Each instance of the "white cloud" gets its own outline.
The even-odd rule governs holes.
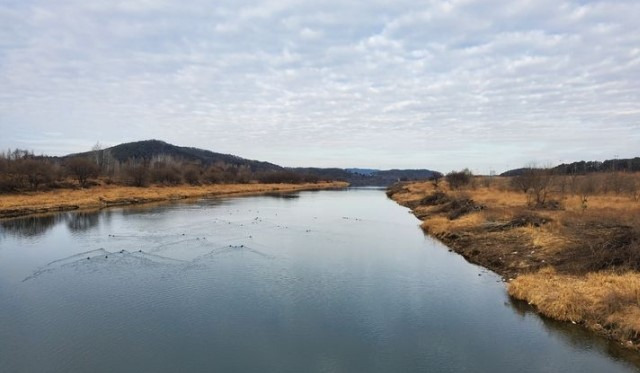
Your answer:
[[[634,16],[640,13],[640,4],[635,1],[590,2],[586,1],[374,1],[370,2],[252,1],[217,2],[197,1],[30,1],[9,2],[0,7],[0,147],[25,147],[54,154],[82,151],[99,140],[105,145],[151,137],[288,165],[388,167],[430,167],[445,171],[466,166],[483,171],[519,166],[536,159],[539,163],[638,155],[640,140],[640,28]]]

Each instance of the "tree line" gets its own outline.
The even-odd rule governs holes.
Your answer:
[[[589,197],[600,194],[626,195],[634,201],[640,201],[640,172],[631,172],[615,171],[592,173],[587,172],[581,173],[577,172],[567,173],[565,169],[529,166],[520,170],[516,176],[501,177],[493,176],[475,176],[470,170],[452,171],[443,176],[439,175],[432,176],[431,181],[436,188],[440,188],[442,178],[446,181],[447,187],[451,190],[462,190],[468,188],[474,189],[481,186],[490,187],[494,184],[499,187],[526,194],[529,205],[540,208],[557,206],[557,198],[562,198],[567,195],[574,195],[579,197],[582,202],[584,208],[586,208]]]
[[[168,186],[186,184],[192,185],[234,183],[293,183],[320,182],[319,176],[285,170],[254,171],[247,165],[232,164],[221,161],[209,164],[182,159],[166,155],[160,155],[147,158],[130,158],[125,161],[120,161],[111,156],[108,150],[101,151],[95,150],[87,155],[62,157],[39,156],[27,150],[16,149],[0,152],[0,193],[7,193],[25,191],[36,191],[63,188],[87,188],[101,183],[143,187],[152,184]]]

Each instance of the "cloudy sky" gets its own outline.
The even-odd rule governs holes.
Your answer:
[[[0,4],[0,148],[25,148],[52,155],[88,150],[98,141],[105,146],[149,138],[293,166],[459,169],[466,166],[478,172],[502,171],[532,162],[551,164],[583,159],[596,160],[640,155],[640,1],[488,0],[420,1],[414,0],[326,1],[94,0],[3,0]]]

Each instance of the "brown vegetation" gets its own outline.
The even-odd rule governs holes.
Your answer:
[[[589,273],[583,276],[568,275],[556,273],[553,269],[549,268],[532,274],[521,275],[509,284],[509,293],[515,298],[525,300],[536,307],[543,314],[552,318],[584,325],[590,329],[610,336],[625,343],[628,347],[636,347],[640,341],[640,277],[637,272],[617,273],[597,272]]]
[[[0,154],[0,194],[30,192],[44,190],[78,188],[88,188],[102,183],[141,187],[146,187],[153,184],[166,185],[238,184],[255,182],[266,183],[285,183],[292,184],[330,181],[313,175],[281,169],[253,170],[247,164],[236,164],[219,161],[207,163],[179,158],[164,154],[152,156],[135,156],[121,162],[110,156],[110,153],[102,151],[62,158],[36,156],[28,151],[15,149]]]
[[[148,141],[135,144],[129,151],[127,161],[119,161],[111,155],[110,151],[102,151],[98,143],[90,153],[61,158],[41,156],[19,149],[0,152],[0,218],[6,218],[41,213],[82,208],[100,208],[106,206],[242,193],[257,193],[346,187],[348,183],[325,180],[299,172],[286,171],[273,164],[271,169],[252,170],[249,164],[260,164],[260,162],[229,163],[219,160],[210,163],[164,154],[151,155],[141,149],[148,145],[158,145],[158,141]],[[229,155],[219,155],[230,162],[240,159]],[[186,149],[211,154],[197,149]],[[161,146],[173,147],[162,142]]]
[[[622,173],[599,173],[584,175],[558,175],[542,169],[532,169],[516,177],[474,177],[465,185],[452,188],[446,183],[421,182],[395,185],[386,192],[394,200],[411,208],[415,215],[423,221],[422,228],[470,261],[492,269],[510,281],[509,290],[513,297],[527,301],[548,316],[581,324],[592,330],[624,342],[628,346],[639,348],[640,344],[640,227],[640,202],[638,196],[640,185],[640,174]]]
[[[113,185],[102,185],[87,189],[81,189],[67,190],[61,189],[44,192],[0,195],[0,218],[5,218],[57,211],[84,208],[96,208],[191,198],[228,196],[233,195],[256,194],[275,192],[285,192],[307,190],[343,188],[349,184],[342,182],[324,182],[322,183],[279,184],[219,184],[192,186],[188,185],[170,186],[151,186],[143,188]]]

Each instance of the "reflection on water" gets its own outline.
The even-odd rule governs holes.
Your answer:
[[[10,235],[18,237],[36,237],[45,233],[56,224],[60,222],[65,222],[71,231],[84,231],[96,227],[99,223],[101,219],[110,219],[115,211],[124,216],[137,215],[141,214],[146,215],[167,209],[167,203],[153,203],[155,204],[136,205],[121,209],[114,208],[110,209],[87,211],[65,212],[53,214],[46,214],[12,219],[0,220],[0,235]],[[199,206],[205,205],[211,207],[222,204],[222,199],[207,199],[199,201],[181,201],[180,205],[196,204]],[[292,199],[299,198],[299,193],[283,192],[275,192],[271,193],[264,193],[264,197],[280,199]],[[309,191],[305,193],[312,193],[317,191]]]
[[[107,219],[111,216],[111,211],[79,211],[77,212],[66,212],[55,214],[46,214],[38,216],[33,216],[4,220],[0,220],[0,236],[10,236],[26,238],[35,238],[46,233],[57,224],[64,222],[71,231],[85,231],[97,226],[99,223],[100,219]]]
[[[272,192],[270,193],[266,193],[265,196],[276,198],[289,199],[299,198],[299,194],[298,193],[284,192]]]
[[[75,212],[77,213],[67,214],[67,225],[71,231],[85,231],[92,228],[97,226],[102,215],[98,212]]]
[[[605,338],[596,336],[591,332],[581,326],[555,320],[538,314],[533,307],[524,301],[515,299],[510,297],[508,304],[520,315],[524,318],[526,316],[539,318],[546,330],[581,350],[589,350],[593,349],[597,350],[606,351],[613,359],[618,360],[631,362],[635,366],[640,367],[640,354],[636,352],[623,347],[614,341],[609,340]]]
[[[29,238],[30,237],[36,237],[45,233],[55,225],[61,221],[66,220],[68,214],[55,214],[57,215],[52,215],[32,217],[26,217],[7,220],[0,220],[0,237],[7,235]]]
[[[110,372],[114,371],[371,372],[560,372],[634,372],[634,356],[577,327],[540,318],[525,305],[509,300],[499,277],[470,264],[422,234],[414,217],[377,190],[303,192],[296,198],[267,196],[119,208],[3,221],[0,226],[0,372],[67,371]]]

